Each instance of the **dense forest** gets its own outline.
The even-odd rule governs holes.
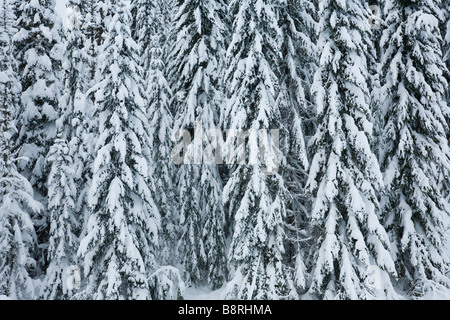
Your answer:
[[[444,0],[68,0],[68,22],[55,9],[55,0],[0,0],[0,299],[53,300],[183,299],[187,290],[198,288],[218,293],[221,299],[246,300],[314,299],[450,299],[450,89],[450,5]]]

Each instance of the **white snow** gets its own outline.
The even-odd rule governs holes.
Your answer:
[[[223,299],[223,295],[225,288],[225,286],[217,290],[213,291],[207,287],[198,287],[200,288],[190,287],[186,288],[184,292],[183,297],[185,300],[221,300]]]

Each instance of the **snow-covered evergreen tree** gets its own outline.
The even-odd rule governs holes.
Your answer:
[[[159,264],[168,265],[174,265],[176,261],[175,246],[178,236],[176,230],[176,200],[174,191],[175,169],[171,154],[173,148],[171,138],[173,127],[173,117],[170,111],[170,102],[172,94],[167,80],[166,53],[167,17],[164,13],[164,1],[134,0],[132,4],[131,11],[134,19],[132,29],[133,37],[140,47],[140,57],[139,62],[143,70],[146,82],[148,103],[148,115],[150,126],[150,135],[149,148],[151,163],[150,174],[153,178],[154,183],[152,187],[155,200],[161,216],[160,249],[158,253]]]
[[[380,222],[379,205],[376,192],[382,187],[382,178],[377,160],[370,147],[373,126],[371,122],[370,95],[368,88],[368,76],[367,53],[370,42],[367,7],[365,1],[353,0],[342,1],[322,0],[319,4],[319,13],[320,19],[318,31],[319,36],[318,49],[320,53],[320,66],[315,76],[314,89],[318,119],[318,129],[311,142],[313,154],[308,183],[309,188],[314,198],[311,222],[314,229],[313,257],[309,292],[312,296],[327,299],[365,299],[378,296],[392,298],[396,296],[389,275],[395,275],[395,266],[389,251],[390,242],[387,234]],[[377,287],[371,287],[370,277],[373,268],[377,268]]]
[[[214,288],[218,288],[224,283],[226,275],[224,224],[224,215],[221,198],[222,188],[218,171],[215,161],[205,161],[202,155],[208,130],[215,129],[218,123],[220,97],[219,84],[224,50],[223,27],[221,20],[223,9],[223,1],[186,0],[178,2],[178,12],[175,18],[175,25],[177,37],[176,44],[172,52],[171,76],[173,80],[172,88],[177,95],[174,102],[177,115],[174,127],[176,133],[188,129],[193,135],[194,143],[190,145],[190,151],[178,171],[179,181],[179,202],[182,232],[179,243],[185,278],[188,283],[198,285],[206,282]]]
[[[73,160],[70,154],[69,147],[65,139],[58,137],[51,148],[47,159],[51,164],[51,168],[48,180],[48,208],[50,224],[48,255],[49,264],[41,295],[44,299],[57,300],[61,300],[70,299],[73,295],[75,287],[69,285],[70,267],[77,266],[77,250],[79,246],[78,234],[81,226],[80,219],[76,212],[76,205],[77,187],[74,180],[75,172],[73,168]]]
[[[93,3],[79,0],[71,0],[67,3],[74,15],[67,31],[63,60],[64,82],[64,90],[60,100],[61,116],[58,120],[57,124],[63,138],[67,141],[69,149],[69,155],[72,159],[71,167],[74,171],[73,179],[76,185],[75,210],[79,218],[80,225],[85,225],[89,209],[87,201],[87,197],[92,177],[92,171],[91,164],[94,158],[95,137],[92,132],[97,125],[97,120],[92,116],[93,108],[92,103],[93,95],[89,90],[96,80],[92,69],[96,69],[94,63],[97,49],[96,42],[92,40],[93,20],[91,13]],[[84,235],[86,227],[82,227],[81,231]]]
[[[20,157],[27,157],[29,161],[22,161],[18,164],[20,171],[31,183],[35,191],[36,199],[45,205],[45,199],[47,192],[46,182],[49,170],[45,160],[48,152],[56,135],[56,121],[59,117],[60,112],[58,103],[62,88],[61,73],[62,47],[62,28],[60,19],[54,12],[54,1],[50,0],[24,1],[14,0],[16,18],[15,25],[18,30],[13,38],[15,47],[14,54],[18,62],[18,68],[19,80],[22,86],[21,103],[17,125],[19,132],[18,141],[19,153]],[[48,217],[44,211],[41,215],[32,217],[36,227],[40,249],[36,254],[39,264],[39,268],[45,268],[46,244],[48,240]]]
[[[206,256],[201,227],[202,227],[202,211],[200,205],[200,199],[201,195],[198,189],[199,188],[198,177],[200,175],[198,166],[186,165],[185,168],[180,169],[178,174],[179,194],[179,207],[180,215],[179,224],[182,229],[177,244],[177,250],[179,255],[179,259],[184,269],[183,276],[188,285],[192,285],[196,286],[205,284]]]
[[[89,79],[92,81],[94,80],[96,68],[96,57],[98,53],[98,42],[96,38],[97,30],[97,18],[98,12],[96,9],[96,4],[99,2],[95,0],[85,0],[76,5],[80,8],[81,19],[80,23],[83,34],[84,40],[83,38],[84,44],[83,45],[88,58],[90,59],[88,61],[89,65],[90,75]]]
[[[63,93],[60,101],[61,111],[61,115],[58,125],[63,128],[65,138],[72,136],[72,130],[76,131],[76,126],[82,126],[83,122],[81,118],[84,110],[84,95],[89,87],[90,82],[89,47],[85,47],[89,44],[88,33],[85,29],[86,23],[85,17],[88,12],[88,7],[80,0],[70,0],[67,5],[73,12],[72,20],[66,33],[65,45],[63,55],[62,64],[64,75],[63,81],[64,87]]]
[[[149,280],[151,293],[153,299],[158,300],[178,300],[182,299],[183,293],[185,286],[181,279],[180,273],[178,269],[172,266],[165,266],[158,269],[151,275]]]
[[[94,2],[86,2],[79,0],[69,0],[68,5],[72,13],[65,43],[65,48],[63,56],[64,90],[60,99],[61,115],[57,122],[60,137],[56,140],[50,151],[47,160],[51,165],[51,169],[49,179],[48,208],[50,220],[50,233],[48,258],[50,262],[42,291],[42,297],[48,299],[67,299],[73,296],[76,288],[68,286],[71,268],[78,263],[77,250],[80,244],[79,237],[85,235],[89,208],[87,199],[92,177],[92,171],[91,164],[94,159],[95,136],[91,133],[96,124],[92,119],[92,101],[88,95],[88,90],[94,81],[94,59],[98,50],[96,42],[93,38],[92,33],[96,24],[91,11],[95,7]]]
[[[284,34],[279,21],[281,11],[286,5],[286,1],[280,0],[253,1],[243,0],[232,0],[228,8],[229,15],[234,16],[231,41],[227,51],[227,68],[225,79],[229,99],[221,116],[225,127],[235,130],[250,130],[248,139],[249,145],[244,152],[244,164],[239,164],[231,167],[231,176],[224,189],[224,201],[229,217],[234,220],[234,228],[229,255],[229,259],[233,268],[232,278],[225,291],[225,299],[287,299],[297,297],[291,277],[283,263],[285,238],[284,225],[286,216],[287,190],[282,177],[276,169],[277,165],[284,166],[285,158],[276,147],[268,145],[269,135],[262,134],[259,130],[282,129],[283,125],[281,121],[281,107],[277,102],[283,85],[277,74],[281,63]],[[267,155],[263,158],[264,154],[254,155],[261,143],[265,143]],[[226,146],[231,147],[233,139],[228,135]],[[295,109],[290,105],[291,112]]]
[[[444,24],[445,26],[444,41],[444,60],[446,64],[448,72],[447,75],[447,82],[450,83],[450,5],[447,4],[445,19],[446,23]],[[448,106],[450,103],[450,86],[448,86],[447,89],[446,99]],[[450,137],[450,133],[449,131],[448,138]]]
[[[427,0],[412,2],[388,0],[385,7],[387,29],[383,33],[382,44],[384,48],[383,67],[383,90],[385,97],[383,104],[384,129],[383,134],[384,141],[381,160],[386,188],[383,204],[386,217],[386,226],[393,243],[393,254],[402,283],[412,296],[423,296],[444,290],[450,286],[450,281],[446,274],[449,270],[449,263],[444,254],[445,238],[445,229],[444,222],[449,213],[440,185],[441,181],[449,181],[449,172],[450,168],[448,142],[446,136],[447,124],[444,117],[448,114],[448,106],[444,98],[445,92],[448,85],[444,77],[445,67],[442,50],[438,18],[441,14],[439,7],[440,1]]]
[[[75,0],[72,2],[68,2],[79,8],[80,15],[80,19],[79,23],[83,39],[85,55],[83,58],[86,59],[89,65],[90,75],[89,79],[90,79],[89,87],[98,82],[97,75],[99,60],[98,62],[99,50],[105,39],[106,26],[105,25],[105,20],[109,19],[108,14],[108,8],[109,2],[102,0]],[[88,91],[87,96],[92,102],[94,99],[90,91]]]
[[[153,178],[154,184],[154,194],[155,200],[161,215],[161,224],[160,249],[158,255],[161,264],[174,265],[175,261],[175,244],[177,240],[177,232],[176,227],[178,219],[176,213],[177,202],[175,196],[175,174],[176,170],[171,153],[173,149],[171,137],[173,126],[173,117],[170,111],[171,90],[165,76],[165,64],[163,60],[163,50],[161,46],[161,35],[155,34],[152,39],[150,51],[150,69],[148,75],[148,99],[149,105],[148,109],[150,128],[150,139],[149,143],[151,151],[151,159],[152,165],[150,174]]]
[[[153,201],[149,187],[148,160],[144,154],[145,144],[148,140],[148,128],[146,116],[146,102],[144,98],[144,86],[138,62],[138,47],[131,37],[131,20],[128,2],[121,0],[105,1],[103,8],[104,24],[106,26],[105,39],[100,49],[98,73],[102,80],[94,87],[95,97],[95,109],[94,116],[99,118],[98,139],[95,150],[96,156],[93,166],[93,179],[89,194],[90,213],[87,234],[82,240],[78,252],[84,260],[84,272],[86,279],[84,297],[92,299],[151,299],[147,277],[156,264],[154,256],[158,243],[159,214]]]
[[[281,48],[283,57],[279,70],[281,85],[280,92],[277,103],[281,112],[282,134],[283,139],[282,150],[286,157],[286,165],[282,173],[285,183],[290,195],[287,199],[287,214],[286,221],[290,224],[286,227],[286,232],[290,239],[287,243],[287,263],[295,268],[295,281],[298,289],[306,289],[306,275],[302,252],[307,248],[303,239],[307,237],[305,228],[307,224],[306,216],[310,210],[310,202],[304,189],[306,182],[309,163],[307,153],[305,139],[306,132],[311,130],[313,120],[312,103],[309,90],[312,83],[310,75],[314,69],[315,63],[316,48],[311,39],[311,29],[314,25],[314,20],[308,11],[309,1],[293,1],[289,0],[280,7],[280,24],[283,29],[283,35]]]
[[[16,8],[18,32],[14,35],[13,39],[15,46],[15,55],[19,65],[20,80],[22,85],[22,107],[20,111],[19,132],[19,143],[21,147],[20,156],[27,156],[30,160],[23,169],[33,185],[41,194],[46,195],[46,174],[48,170],[45,164],[45,157],[56,134],[56,127],[55,122],[59,116],[58,100],[62,89],[61,76],[62,42],[62,30],[61,21],[54,11],[54,2],[50,0],[41,0],[37,1],[19,1]]]
[[[100,47],[104,42],[107,36],[108,26],[106,21],[107,21],[111,18],[110,14],[111,14],[110,8],[111,2],[110,0],[101,0],[92,2],[93,16],[93,22],[94,20],[93,26],[95,31],[94,36],[96,43],[97,47]]]
[[[380,41],[382,34],[384,23],[382,12],[382,6],[384,5],[384,1],[374,0],[368,0],[369,10],[369,24],[371,31],[371,41],[372,45],[367,49],[368,69],[369,75],[368,82],[368,86],[371,97],[372,122],[374,127],[373,130],[372,149],[378,159],[380,152],[379,148],[380,148],[382,137],[382,119],[380,103],[382,93],[381,91],[380,76],[381,72],[380,68],[381,54],[381,50]]]
[[[60,117],[56,122],[61,138],[66,139],[71,150],[70,155],[74,164],[77,168],[76,171],[81,177],[86,161],[83,157],[84,153],[79,148],[83,141],[87,141],[84,134],[88,122],[91,121],[91,116],[85,113],[85,94],[89,86],[90,78],[90,70],[89,57],[86,46],[87,42],[87,38],[84,31],[85,21],[84,19],[87,13],[87,8],[81,0],[70,0],[67,5],[68,10],[70,8],[72,14],[66,35],[65,44],[62,62],[63,80],[64,88],[59,102],[60,108]],[[79,185],[76,189],[82,190],[85,183]]]
[[[445,46],[444,45],[445,51],[444,60],[446,61],[447,65],[447,66],[450,70],[450,18],[448,18],[448,20],[446,26],[446,32],[444,40]],[[450,8],[446,16],[448,17],[450,17]]]
[[[140,50],[140,57],[139,62],[145,73],[149,70],[150,62],[150,56],[149,51],[151,47],[152,36],[154,35],[154,30],[152,30],[152,25],[156,25],[154,20],[155,16],[154,14],[156,9],[156,1],[150,0],[133,0],[131,4],[132,6],[131,10],[133,18],[132,35],[134,40],[139,44]]]
[[[15,124],[16,113],[19,107],[20,82],[17,78],[16,62],[13,55],[11,39],[14,32],[13,25],[14,17],[8,1],[2,0],[0,4],[0,117],[0,240],[0,294],[13,299],[31,299],[35,297],[35,289],[29,271],[35,268],[36,262],[31,255],[36,248],[36,235],[30,214],[42,211],[42,206],[33,199],[33,190],[28,180],[19,173],[16,167],[15,138],[17,131]]]

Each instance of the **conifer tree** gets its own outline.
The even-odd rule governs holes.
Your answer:
[[[170,101],[172,94],[165,75],[166,65],[163,60],[164,54],[161,42],[162,35],[155,30],[152,38],[150,52],[150,67],[148,75],[148,83],[147,88],[149,106],[148,112],[150,127],[150,139],[149,143],[151,152],[150,157],[152,165],[150,167],[150,174],[153,178],[154,184],[153,188],[155,200],[161,215],[161,225],[160,248],[158,256],[162,264],[175,265],[175,248],[178,237],[176,228],[178,219],[176,212],[177,202],[175,196],[175,174],[176,170],[172,157],[173,144],[171,138],[173,126],[173,117],[170,111]],[[156,22],[158,16],[154,16]]]
[[[173,117],[170,111],[170,103],[172,95],[169,83],[166,79],[167,74],[165,49],[166,45],[165,39],[167,31],[167,17],[164,13],[164,5],[162,1],[137,0],[132,2],[133,28],[132,26],[133,37],[139,46],[140,52],[139,64],[143,69],[148,101],[148,115],[150,126],[149,139],[149,148],[151,163],[149,168],[154,184],[151,188],[161,217],[160,248],[158,255],[159,262],[164,265],[174,265],[176,261],[175,247],[178,236],[176,231],[177,217],[175,208],[177,207],[174,190],[175,168],[171,154],[173,148],[172,143]]]
[[[446,61],[447,67],[449,70],[450,68],[450,19],[448,19],[448,21],[446,25],[446,32],[444,41],[445,45],[444,47],[445,49],[445,53],[444,60]],[[447,15],[447,17],[450,17],[450,8]]]
[[[96,124],[92,116],[92,101],[88,91],[91,87],[94,80],[92,72],[94,56],[94,48],[90,33],[92,28],[92,19],[90,11],[92,3],[79,0],[72,0],[67,3],[73,14],[67,33],[63,57],[64,89],[60,101],[61,115],[57,122],[61,137],[67,141],[71,162],[70,167],[74,170],[73,177],[76,186],[75,211],[77,213],[80,225],[85,225],[88,212],[87,196],[92,176],[91,165],[94,155],[95,138],[92,131]],[[83,226],[80,231],[85,232]]]
[[[320,64],[315,76],[313,91],[315,95],[317,112],[317,131],[311,142],[313,157],[307,186],[313,195],[313,207],[311,215],[314,242],[312,246],[313,260],[309,293],[315,297],[329,299],[366,299],[378,296],[392,298],[396,296],[389,275],[395,275],[394,264],[389,251],[390,242],[387,234],[380,222],[379,207],[377,192],[382,186],[382,178],[377,160],[370,147],[374,127],[371,122],[370,97],[368,85],[368,62],[367,54],[370,43],[368,24],[368,13],[364,2],[351,0],[346,1],[322,0],[319,4],[318,52],[320,52]],[[377,267],[377,287],[371,287],[369,279],[373,267]]]
[[[442,50],[438,18],[441,13],[439,7],[440,1],[425,0],[416,2],[388,0],[385,7],[387,29],[383,33],[382,44],[384,48],[383,65],[383,111],[384,125],[381,161],[386,189],[383,203],[386,216],[386,227],[391,237],[393,248],[392,252],[399,276],[408,293],[414,296],[424,296],[448,288],[450,284],[447,274],[449,263],[444,254],[445,238],[445,229],[444,222],[450,210],[440,187],[440,181],[448,181],[450,168],[448,144],[446,133],[448,129],[445,117],[448,113],[448,106],[444,98],[445,92],[448,85],[444,77],[445,67]]]
[[[61,22],[55,13],[53,0],[40,0],[30,2],[20,1],[16,6],[16,10],[18,31],[13,38],[15,46],[15,54],[18,64],[22,89],[22,108],[20,112],[21,117],[19,123],[19,143],[21,147],[20,156],[27,156],[30,160],[23,169],[33,185],[42,195],[46,195],[46,183],[45,179],[48,168],[45,164],[45,157],[56,134],[55,123],[59,116],[58,100],[62,89],[61,76],[62,44],[62,31]]]
[[[228,99],[222,114],[222,118],[226,127],[233,130],[249,131],[248,148],[244,149],[242,162],[230,167],[231,175],[224,189],[224,203],[229,216],[233,221],[233,232],[228,259],[232,268],[232,278],[225,291],[225,299],[287,299],[297,297],[291,277],[283,263],[285,235],[284,230],[288,192],[282,176],[278,171],[278,166],[284,167],[286,158],[276,146],[276,137],[268,134],[268,130],[283,128],[280,107],[277,103],[282,85],[277,72],[280,66],[281,50],[284,35],[279,20],[281,8],[286,5],[286,1],[257,1],[235,0],[230,2],[228,12],[233,18],[231,42],[227,51],[227,68],[225,78],[227,86]],[[226,145],[229,151],[234,142],[232,137],[228,135]],[[266,151],[255,154],[258,147],[264,146]],[[267,142],[273,140],[272,145]]]
[[[103,7],[104,25],[106,26],[105,39],[100,49],[98,73],[102,80],[93,88],[95,99],[95,107],[94,116],[99,118],[98,138],[95,149],[96,156],[93,166],[93,179],[88,198],[91,210],[89,218],[87,235],[83,238],[78,252],[84,260],[84,272],[86,279],[84,296],[90,299],[151,299],[147,278],[156,264],[154,256],[158,243],[159,214],[153,201],[149,187],[148,162],[144,152],[145,144],[148,140],[148,128],[146,120],[146,102],[144,98],[144,87],[140,69],[137,63],[138,55],[138,45],[132,40],[130,26],[131,20],[129,8],[126,1],[112,0],[104,3]]]
[[[0,295],[4,295],[12,299],[33,299],[35,295],[35,289],[30,273],[37,266],[32,254],[36,247],[36,234],[30,215],[38,213],[42,210],[42,206],[33,199],[33,190],[28,180],[19,173],[16,167],[15,138],[17,131],[15,124],[15,117],[20,104],[20,82],[17,78],[16,63],[13,54],[11,38],[15,31],[13,25],[14,17],[9,3],[4,0],[0,2],[0,129],[0,257]]]
[[[56,134],[56,121],[60,116],[59,100],[62,88],[61,73],[61,64],[63,48],[62,43],[62,28],[60,18],[54,13],[54,0],[24,1],[14,0],[16,18],[15,25],[18,30],[13,37],[14,47],[14,55],[17,59],[19,79],[22,87],[21,102],[18,112],[19,116],[17,127],[19,131],[18,140],[19,156],[28,158],[28,161],[22,161],[18,164],[20,171],[31,183],[35,191],[35,198],[46,206],[45,199],[47,192],[47,177],[50,169],[45,160]],[[46,245],[48,241],[49,222],[47,213],[43,211],[40,215],[32,217],[38,234],[39,250],[36,255],[39,264],[37,272],[46,267]]]
[[[306,289],[306,272],[304,262],[304,252],[307,248],[304,238],[308,238],[307,231],[307,216],[310,210],[310,202],[305,191],[309,161],[306,146],[307,135],[313,131],[314,118],[310,93],[310,87],[312,83],[311,74],[315,67],[315,60],[316,50],[312,35],[314,25],[314,21],[309,11],[310,5],[307,1],[288,1],[284,3],[280,11],[280,22],[283,34],[281,47],[283,59],[281,59],[279,69],[281,86],[277,103],[280,107],[283,140],[282,145],[282,151],[286,156],[286,165],[282,173],[289,194],[287,198],[286,217],[287,224],[286,233],[289,239],[286,244],[286,263],[295,268],[295,285],[300,289]]]
[[[381,91],[380,76],[381,71],[380,68],[381,56],[382,52],[380,44],[384,23],[382,11],[383,1],[373,0],[368,1],[369,9],[369,25],[371,33],[371,42],[373,45],[369,47],[367,52],[369,77],[368,80],[368,86],[371,97],[372,122],[374,127],[373,129],[372,150],[379,159],[381,141],[382,139],[382,119],[380,102],[382,93]]]
[[[51,164],[51,169],[48,182],[48,208],[50,224],[48,255],[49,265],[41,294],[44,299],[55,300],[63,300],[70,299],[73,295],[75,287],[70,287],[69,277],[71,276],[69,267],[78,266],[77,255],[77,250],[79,246],[79,241],[78,236],[81,225],[79,217],[76,212],[76,205],[77,187],[74,180],[75,172],[73,168],[73,160],[70,154],[69,147],[65,139],[58,137],[51,148],[47,159]]]
[[[151,41],[155,30],[152,30],[152,24],[155,25],[157,24],[153,20],[155,17],[156,4],[155,1],[147,0],[133,0],[131,10],[133,19],[132,30],[132,35],[135,42],[139,44],[140,51],[139,54],[140,58],[139,63],[146,74],[150,68],[150,56],[149,51],[151,48]]]
[[[450,83],[450,6],[447,4],[446,16],[445,21],[448,21],[445,23],[444,44],[444,60],[446,64],[448,72],[447,75],[447,83]],[[450,103],[450,86],[448,86],[447,89],[446,99],[448,106]],[[450,131],[447,136],[449,139],[450,135]]]
[[[224,283],[226,274],[224,226],[224,214],[221,201],[222,187],[217,167],[215,161],[206,161],[202,155],[208,130],[215,129],[218,123],[219,109],[219,82],[222,64],[221,56],[224,50],[223,27],[221,20],[223,5],[221,1],[186,0],[179,2],[175,23],[177,39],[172,55],[171,76],[173,80],[172,88],[177,94],[174,101],[177,116],[174,126],[176,132],[187,130],[192,133],[195,141],[189,147],[189,151],[177,173],[180,178],[179,191],[180,222],[182,230],[180,238],[181,260],[184,266],[185,281],[197,285],[207,282],[214,288],[218,288]]]
[[[87,0],[83,1],[80,1],[80,3],[76,4],[79,8],[81,21],[80,21],[82,33],[83,41],[84,42],[83,46],[87,55],[90,73],[89,79],[93,82],[95,77],[96,67],[97,62],[95,58],[97,57],[99,45],[99,41],[97,39],[98,22],[97,19],[98,12],[96,8],[96,4],[100,1],[92,0]],[[91,100],[93,100],[91,96]]]

